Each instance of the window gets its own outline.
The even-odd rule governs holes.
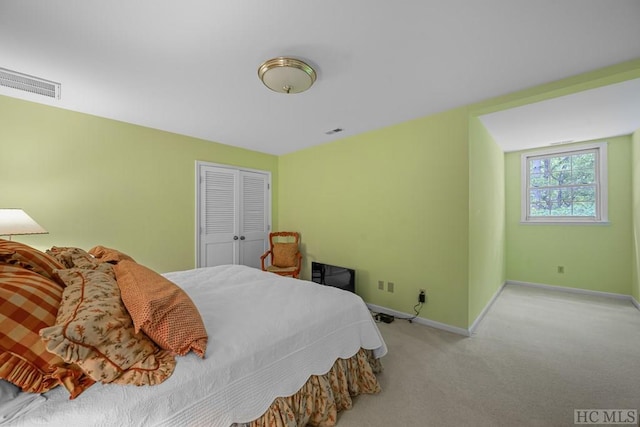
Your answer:
[[[560,149],[532,152],[522,154],[522,223],[604,223],[608,221],[607,210],[607,190],[606,169],[607,161],[606,142]]]

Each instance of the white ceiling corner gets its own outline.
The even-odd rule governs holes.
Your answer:
[[[547,100],[485,115],[479,117],[498,145],[506,152],[523,150],[561,143],[577,142],[630,134],[640,128],[640,79],[631,80]]]

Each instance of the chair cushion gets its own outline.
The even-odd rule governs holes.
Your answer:
[[[275,243],[273,249],[273,255],[272,264],[277,267],[287,268],[288,267],[297,267],[297,258],[298,248],[297,244],[293,243]]]
[[[184,356],[191,350],[203,358],[206,351],[208,336],[201,316],[192,300],[180,287],[149,268],[125,259],[114,266],[118,285],[121,291],[122,299],[133,320],[136,332],[142,330],[157,344],[162,348]]]
[[[270,265],[266,267],[266,270],[270,272],[278,273],[282,274],[285,273],[289,273],[293,274],[297,269],[297,267],[278,267]]]

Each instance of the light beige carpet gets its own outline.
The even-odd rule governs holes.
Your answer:
[[[378,324],[390,351],[383,359],[385,371],[378,376],[383,390],[379,395],[357,397],[353,409],[340,414],[338,427],[437,426],[573,426],[574,409],[640,409],[640,313],[630,302],[522,286],[510,285],[505,287],[473,336],[468,338],[420,325],[397,320],[390,324]]]

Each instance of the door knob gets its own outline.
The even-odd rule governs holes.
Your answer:
[[[241,236],[240,239],[241,240],[245,240],[245,236]]]
[[[238,240],[238,236],[233,236],[233,240]]]

